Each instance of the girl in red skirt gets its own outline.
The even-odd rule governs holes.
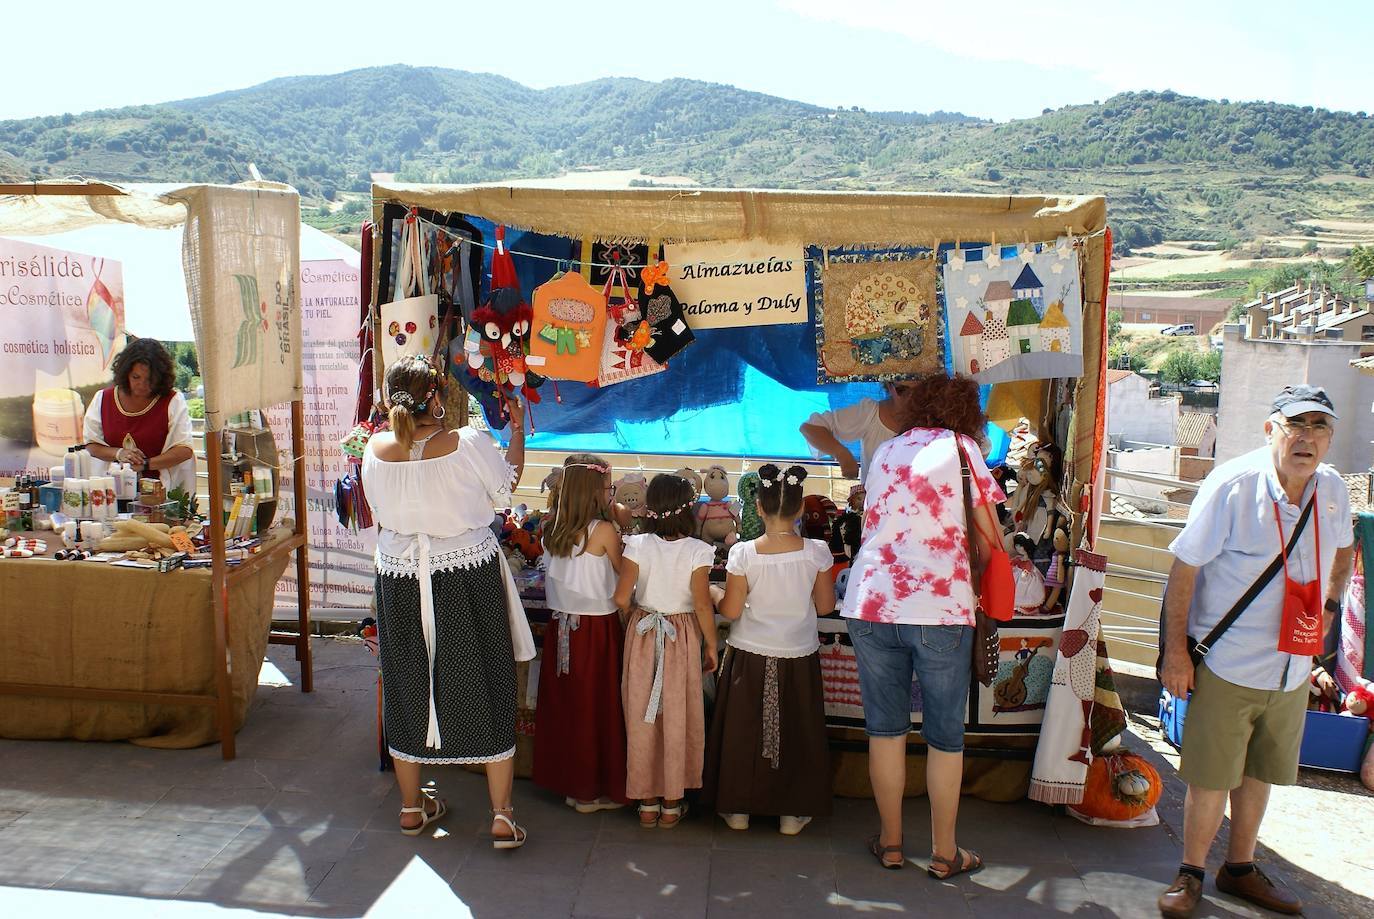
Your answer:
[[[576,454],[566,458],[554,510],[554,522],[543,541],[547,564],[545,587],[551,619],[544,635],[536,712],[533,782],[566,797],[566,803],[583,814],[625,805],[626,737],[620,693],[624,632],[613,598],[621,565],[621,541],[613,525],[606,519],[611,491],[610,464],[594,455]]]

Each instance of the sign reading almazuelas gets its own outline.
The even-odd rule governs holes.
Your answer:
[[[777,248],[761,241],[740,240],[734,241],[664,245],[665,259],[669,264],[672,290],[684,306],[688,324],[695,329],[728,328],[808,322],[804,257],[802,248]]]

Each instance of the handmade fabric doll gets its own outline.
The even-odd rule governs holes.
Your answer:
[[[697,496],[703,495],[703,484],[701,476],[694,470],[689,467],[683,467],[672,474],[687,480],[692,485]]]
[[[1067,564],[1069,544],[1069,537],[1061,525],[1055,529],[1053,537],[1054,552],[1048,569],[1044,577],[1044,586],[1050,590],[1041,609],[1047,612],[1052,611],[1058,603],[1067,579]]]
[[[704,470],[703,488],[709,500],[696,505],[699,537],[705,541],[718,545],[731,546],[738,540],[739,518],[739,508],[729,497],[729,480],[727,471],[721,465],[713,465]]]
[[[828,543],[832,521],[838,514],[838,510],[831,499],[822,495],[813,495],[805,496],[803,503],[802,527],[807,538],[818,539]]]

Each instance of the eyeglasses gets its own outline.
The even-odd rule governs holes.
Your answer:
[[[1291,436],[1307,436],[1317,439],[1330,437],[1334,431],[1334,426],[1323,420],[1312,422],[1307,422],[1288,420],[1275,422],[1285,433]]]

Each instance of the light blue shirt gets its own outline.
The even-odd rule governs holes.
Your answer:
[[[1266,445],[1215,468],[1204,480],[1191,506],[1185,527],[1169,548],[1179,561],[1200,568],[1188,618],[1188,635],[1201,642],[1281,551],[1273,503],[1277,501],[1285,541],[1290,540],[1302,510],[1317,488],[1318,501],[1288,562],[1289,575],[1300,584],[1319,578],[1323,600],[1337,549],[1352,546],[1354,539],[1347,485],[1333,467],[1321,463],[1297,506],[1289,502],[1278,480],[1270,447]],[[1311,659],[1277,651],[1285,587],[1282,569],[1217,642],[1205,659],[1205,665],[1216,675],[1233,684],[1261,690],[1294,690],[1310,679]],[[1319,521],[1321,538],[1320,569],[1316,555],[1314,523]]]

